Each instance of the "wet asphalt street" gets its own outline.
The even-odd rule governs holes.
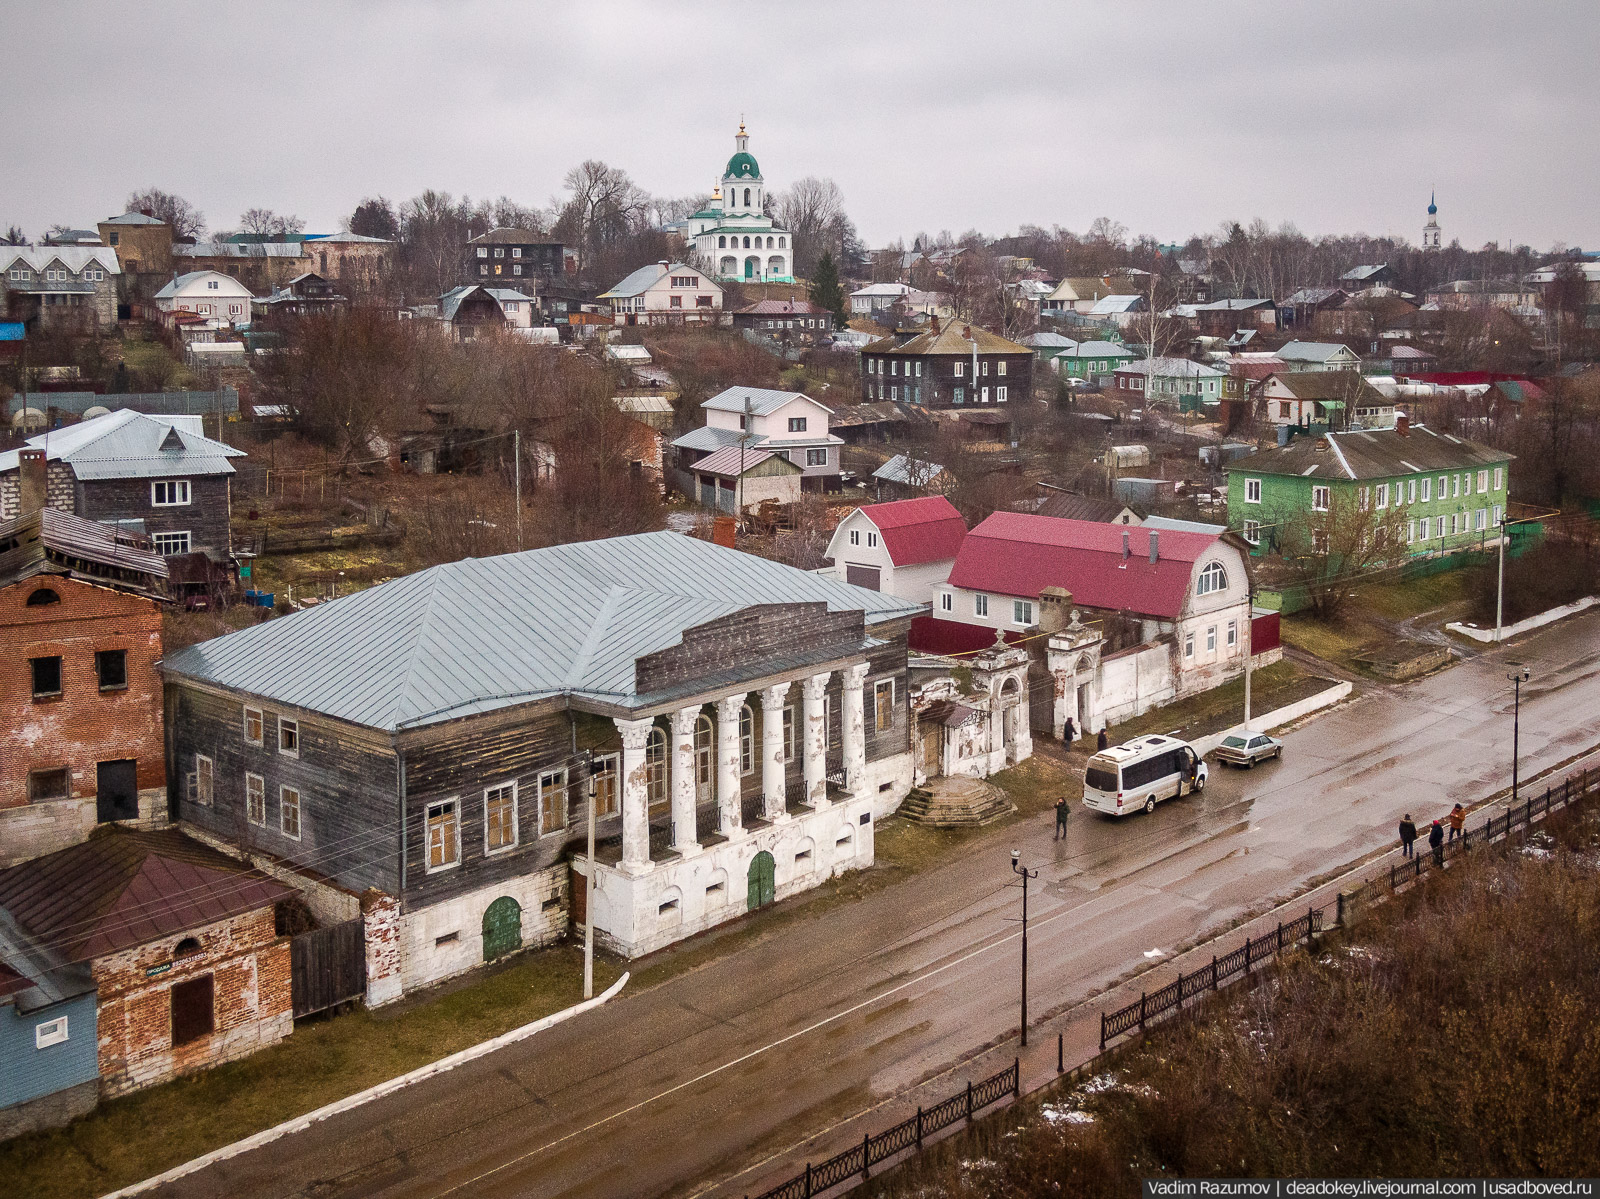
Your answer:
[[[1053,843],[1050,815],[976,837],[962,857],[852,904],[835,904],[648,991],[630,994],[496,1054],[164,1187],[159,1194],[318,1197],[740,1195],[766,1184],[806,1137],[1016,1032],[1019,896],[1008,863],[1012,846],[1043,873],[1030,892],[1030,986],[1035,1017],[1123,976],[1150,951],[1167,952],[1388,844],[1403,810],[1423,821],[1507,785],[1511,739],[1509,661],[1526,662],[1534,677],[1523,689],[1521,748],[1524,778],[1600,743],[1600,612],[1577,617],[1408,686],[1377,687],[1286,736],[1285,760],[1245,772],[1214,766],[1207,791],[1117,822],[1076,810],[1067,840]]]

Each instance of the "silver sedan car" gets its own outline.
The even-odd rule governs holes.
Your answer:
[[[1226,736],[1213,753],[1217,760],[1244,767],[1253,767],[1260,761],[1282,757],[1283,742],[1263,733],[1246,733]]]

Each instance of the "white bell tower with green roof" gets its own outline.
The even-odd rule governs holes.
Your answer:
[[[707,207],[689,217],[688,233],[705,270],[718,281],[763,282],[793,282],[793,236],[764,213],[768,193],[758,162],[749,150],[749,136],[742,120],[735,138],[735,150]]]

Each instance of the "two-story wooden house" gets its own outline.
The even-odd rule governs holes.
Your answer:
[[[1034,356],[1031,349],[972,324],[934,318],[926,331],[914,334],[901,333],[869,344],[860,351],[862,400],[900,400],[930,408],[994,405],[1031,399]]]
[[[536,280],[557,281],[564,276],[565,246],[559,241],[543,238],[529,230],[497,227],[469,240],[466,247],[462,283],[520,289]]]
[[[154,416],[123,409],[29,438],[22,449],[0,453],[0,520],[19,514],[24,470],[42,472],[46,506],[97,521],[120,522],[151,537],[156,553],[171,558],[200,552],[219,565],[231,561],[230,505],[234,458],[245,457],[245,452],[200,434],[200,416]]]
[[[0,246],[0,318],[53,328],[65,327],[85,329],[114,328],[117,317],[119,265],[116,253],[109,248],[78,246]]]
[[[174,792],[177,812],[210,835],[321,874],[343,888],[392,896],[395,922],[366,934],[399,946],[391,975],[369,964],[369,996],[380,1002],[523,946],[544,944],[591,917],[600,941],[629,956],[645,953],[872,861],[874,821],[895,809],[912,782],[906,686],[906,630],[921,606],[675,533],[651,533],[447,564],[171,654],[165,661],[169,761],[215,781],[202,804]],[[583,845],[592,810],[599,848],[591,871]]]

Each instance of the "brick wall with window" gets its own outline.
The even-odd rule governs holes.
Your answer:
[[[92,961],[100,1002],[99,1030],[101,1085],[106,1097],[119,1095],[250,1054],[287,1036],[292,1030],[289,938],[276,935],[274,909],[269,906]]]
[[[160,610],[154,600],[59,576],[41,575],[0,589],[0,726],[9,732],[0,741],[0,864],[12,863],[80,841],[95,824],[101,763],[132,762],[131,774],[148,801],[140,807],[147,823],[166,783],[161,686],[155,664],[162,654]]]

